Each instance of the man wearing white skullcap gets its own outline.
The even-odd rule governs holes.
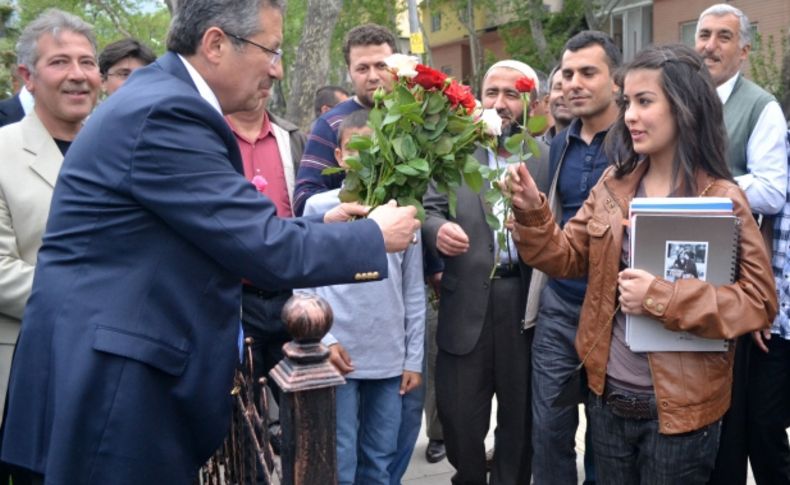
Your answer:
[[[531,473],[530,351],[534,330],[521,328],[531,270],[520,261],[510,236],[500,248],[495,234],[486,222],[486,215],[492,213],[479,194],[464,186],[458,189],[456,215],[450,217],[446,195],[438,193],[432,185],[425,197],[426,219],[423,228],[423,239],[430,250],[444,259],[445,267],[442,278],[437,331],[436,398],[448,460],[456,468],[453,484],[487,484],[484,440],[489,428],[492,397],[496,395],[498,404],[494,459],[489,483],[509,485],[529,484]],[[503,120],[503,134],[510,134],[522,130],[522,114],[526,108],[515,83],[524,77],[531,78],[537,90],[537,75],[527,64],[513,60],[496,62],[485,74],[481,99],[483,108],[496,110]],[[540,188],[548,190],[547,161],[548,147],[543,145],[540,156],[525,161]],[[480,164],[504,167],[510,154],[502,149],[495,151],[480,149],[474,154]],[[494,277],[489,277],[496,262]]]

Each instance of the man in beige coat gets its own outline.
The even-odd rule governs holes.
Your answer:
[[[100,77],[96,57],[96,42],[91,26],[75,16],[56,10],[48,10],[28,26],[22,34],[17,45],[19,72],[36,101],[34,111],[18,122],[0,128],[0,258],[0,414],[3,409],[11,362],[23,312],[31,291],[37,254],[42,242],[53,190],[65,152],[95,105],[100,84]]]

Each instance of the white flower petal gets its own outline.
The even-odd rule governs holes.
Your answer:
[[[485,131],[488,135],[496,136],[500,136],[502,133],[502,120],[495,109],[484,109],[480,118],[483,122]]]

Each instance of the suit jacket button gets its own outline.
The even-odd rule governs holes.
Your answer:
[[[377,271],[372,273],[372,277],[375,279],[379,278],[379,271],[378,273]]]

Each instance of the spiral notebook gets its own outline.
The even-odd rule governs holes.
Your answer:
[[[732,214],[705,214],[679,213],[665,214],[637,213],[631,216],[631,267],[642,269],[670,281],[689,278],[697,278],[718,286],[733,283],[737,277],[740,220]],[[635,352],[674,351],[727,351],[728,340],[703,338],[687,332],[678,332],[665,329],[661,323],[645,315],[626,315],[626,344]]]

